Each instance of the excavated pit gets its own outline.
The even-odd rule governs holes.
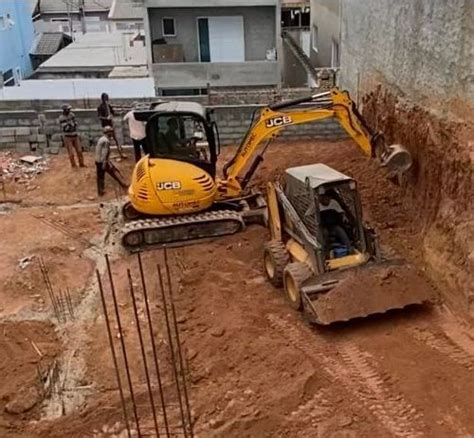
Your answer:
[[[176,291],[178,318],[190,374],[190,396],[197,437],[427,436],[468,436],[474,433],[472,413],[474,342],[469,328],[454,315],[438,308],[409,309],[322,329],[309,327],[300,315],[287,306],[282,293],[267,283],[262,266],[262,248],[269,235],[262,227],[250,226],[245,232],[200,245],[170,249],[172,275],[179,286]],[[5,233],[0,259],[1,297],[0,319],[23,339],[22,325],[36,323],[55,325],[47,342],[51,349],[39,345],[44,341],[36,329],[25,336],[52,358],[45,368],[52,369],[54,360],[64,372],[71,363],[66,410],[58,413],[56,399],[48,396],[24,414],[10,414],[5,411],[6,398],[1,400],[0,435],[7,437],[115,436],[123,430],[121,407],[97,290],[94,281],[94,270],[104,268],[100,252],[106,249],[112,254],[112,269],[117,278],[119,305],[128,316],[131,309],[126,287],[126,268],[136,269],[136,259],[113,244],[117,234],[116,195],[109,181],[103,209],[96,198],[93,166],[71,175],[65,155],[50,159],[50,170],[37,178],[35,194],[13,184],[6,188],[25,202],[0,217],[0,222]],[[431,193],[420,194],[408,184],[400,188],[389,183],[375,163],[367,160],[350,141],[328,142],[309,141],[303,142],[277,142],[270,147],[254,183],[263,187],[266,180],[279,176],[287,167],[322,162],[358,179],[367,220],[378,230],[382,245],[391,247],[416,267],[421,276],[424,271],[436,281],[426,247],[442,215],[455,216],[448,208],[429,208]],[[69,284],[79,317],[65,324],[57,324],[34,260],[21,269],[18,261],[28,256],[45,257],[54,285]],[[136,350],[131,362],[144,422],[151,425],[142,368],[133,334],[133,317],[124,320],[126,338]],[[10,379],[14,393],[24,380],[21,355],[14,353],[15,361],[6,363],[0,379],[1,387]],[[151,272],[162,258],[161,251],[150,251],[143,255],[145,268]],[[62,223],[75,232],[66,235],[34,217],[39,216]],[[159,315],[160,303],[155,281],[149,285],[153,315]],[[457,294],[448,281],[437,289],[442,301]],[[437,252],[446,267],[439,274],[451,273],[451,253]],[[447,235],[437,231],[439,238],[447,239],[452,231],[461,237],[463,232],[453,221]],[[118,163],[124,173],[129,174],[133,163]],[[91,240],[99,249],[88,248],[83,238]],[[232,149],[224,150],[222,160],[231,157]],[[163,338],[158,325],[156,339]],[[464,195],[469,194],[460,177]],[[32,346],[29,354],[38,356]]]

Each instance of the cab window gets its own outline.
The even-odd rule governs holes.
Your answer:
[[[192,115],[173,115],[168,114],[158,116],[154,123],[154,129],[149,133],[151,152],[151,157],[159,157],[178,158],[192,160],[197,160],[210,163],[212,159],[209,143],[207,136],[205,127],[201,119]]]

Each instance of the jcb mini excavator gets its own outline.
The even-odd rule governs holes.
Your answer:
[[[402,146],[386,146],[382,135],[372,132],[363,119],[347,92],[335,88],[330,91],[292,100],[275,103],[254,112],[248,131],[232,159],[224,165],[222,179],[216,176],[217,159],[220,151],[219,132],[211,111],[194,102],[164,102],[156,104],[147,110],[135,111],[136,119],[146,122],[147,143],[150,153],[139,161],[135,167],[129,192],[129,202],[123,206],[123,215],[127,221],[122,232],[122,243],[129,251],[156,245],[184,244],[197,240],[235,233],[243,229],[247,223],[262,220],[266,217],[265,199],[261,194],[252,192],[248,185],[259,164],[270,142],[286,127],[308,123],[334,117],[366,155],[376,159],[391,172],[403,172],[411,166],[411,156]]]

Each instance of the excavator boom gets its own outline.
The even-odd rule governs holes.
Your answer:
[[[309,123],[330,118],[335,118],[348,135],[353,139],[365,155],[378,160],[382,166],[387,167],[391,173],[404,173],[411,167],[412,161],[411,156],[405,148],[399,145],[387,146],[381,133],[375,133],[370,129],[357,109],[348,92],[334,88],[330,91],[296,99],[276,103],[262,109],[258,118],[254,118],[250,127],[235,155],[224,167],[224,180],[220,183],[226,190],[223,197],[233,197],[245,188],[262,159],[261,154],[256,153],[263,141],[271,141],[276,138],[279,133],[287,127]],[[244,170],[248,171],[242,178]],[[304,108],[301,104],[307,104]]]

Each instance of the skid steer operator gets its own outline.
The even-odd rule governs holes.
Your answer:
[[[331,248],[331,242],[334,242],[345,247],[350,250],[352,245],[348,235],[343,225],[344,211],[338,201],[329,195],[325,194],[320,196],[320,210],[321,222],[326,243],[329,251]]]

